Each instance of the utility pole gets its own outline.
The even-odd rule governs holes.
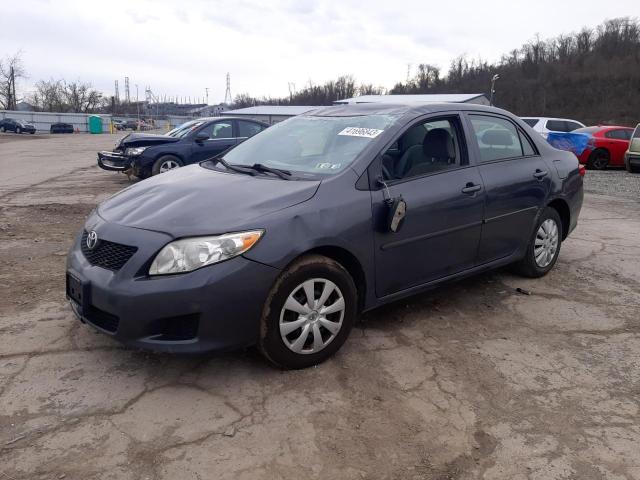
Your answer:
[[[232,103],[232,99],[230,83],[230,75],[228,72],[226,75],[226,85],[225,98],[224,103],[228,105]]]
[[[138,122],[137,127],[137,131],[140,127],[140,108],[139,103],[138,88],[138,84],[135,84],[136,92],[136,98],[137,116]],[[128,82],[128,77],[126,79]]]
[[[127,104],[130,103],[130,94],[129,77],[125,77],[125,101]]]
[[[207,87],[205,88],[206,96],[206,103],[208,106],[209,102],[209,88]]]

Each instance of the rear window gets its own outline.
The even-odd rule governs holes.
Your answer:
[[[522,118],[523,121],[531,127],[535,127],[535,125],[537,125],[539,121],[539,119],[531,118]]]
[[[563,132],[567,132],[570,130],[569,129],[565,121],[557,120],[548,120],[546,126],[547,129],[551,131]]]
[[[568,121],[565,122],[567,126],[569,132],[582,128],[582,125],[576,122]]]

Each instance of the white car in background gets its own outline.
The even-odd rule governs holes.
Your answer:
[[[586,127],[583,123],[575,120],[558,118],[536,117],[521,117],[521,119],[544,137],[547,138],[548,134],[552,132],[560,132],[562,133],[571,132],[577,129]]]

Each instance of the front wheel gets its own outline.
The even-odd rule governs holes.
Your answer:
[[[17,127],[15,131],[17,134],[21,134],[22,132],[22,131],[21,127]]]
[[[345,342],[355,321],[357,313],[357,291],[352,278],[343,266],[331,259],[320,255],[309,255],[298,260],[285,271],[276,282],[266,302],[261,321],[259,347],[264,356],[270,361],[280,367],[291,369],[299,369],[319,364],[333,355]]]
[[[552,269],[556,262],[559,255],[563,233],[561,220],[557,210],[547,206],[538,219],[532,237],[529,241],[526,252],[525,257],[514,266],[517,272],[524,276],[532,278],[536,278],[544,276]]]
[[[165,173],[169,171],[183,166],[181,160],[174,156],[170,155],[166,155],[159,158],[154,164],[152,168],[152,175],[156,175],[161,173]]]

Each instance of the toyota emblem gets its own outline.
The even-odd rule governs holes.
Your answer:
[[[92,250],[95,248],[98,242],[98,236],[96,232],[95,231],[91,231],[88,235],[86,239],[86,244],[89,249]]]

